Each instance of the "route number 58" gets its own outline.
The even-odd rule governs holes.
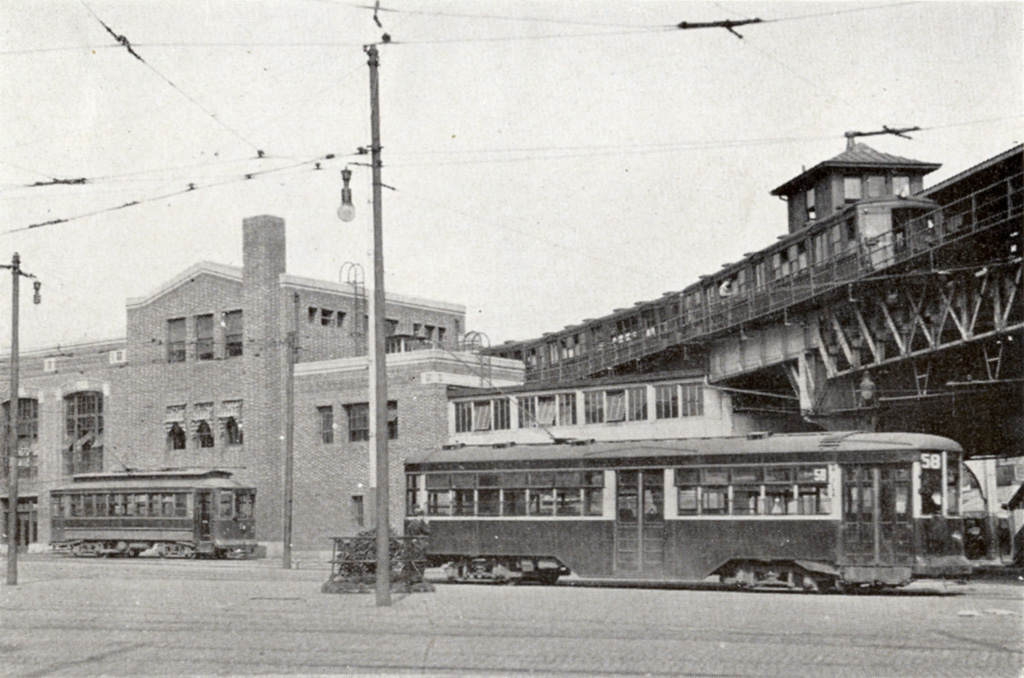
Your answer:
[[[938,453],[921,453],[921,465],[922,469],[931,470],[941,470],[941,455]]]

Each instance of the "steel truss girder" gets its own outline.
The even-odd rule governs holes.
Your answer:
[[[1010,334],[1024,329],[1024,302],[1021,258],[1017,257],[1002,264],[983,266],[954,273],[940,270],[917,271],[884,284],[859,290],[857,299],[851,295],[836,300],[821,311],[817,329],[820,356],[830,379],[868,369],[928,356],[942,350],[987,338]],[[986,357],[986,372],[998,371],[999,356]]]

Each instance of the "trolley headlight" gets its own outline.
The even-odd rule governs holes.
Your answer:
[[[963,534],[958,530],[956,530],[951,533],[950,538],[954,541],[959,542],[963,542]]]

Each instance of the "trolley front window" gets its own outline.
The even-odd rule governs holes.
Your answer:
[[[236,506],[237,518],[243,520],[249,520],[254,518],[254,494],[251,492],[240,492],[237,493]]]
[[[921,454],[920,463],[921,473],[920,482],[921,514],[925,516],[942,514],[943,494],[942,469],[943,456],[941,452],[929,451]]]
[[[220,490],[219,517],[223,519],[229,519],[233,517],[234,503],[234,493],[229,490]]]

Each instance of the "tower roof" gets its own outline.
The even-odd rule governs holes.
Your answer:
[[[925,162],[881,152],[861,143],[853,143],[842,153],[816,165],[771,191],[771,195],[789,195],[813,183],[816,178],[827,170],[836,169],[903,169],[922,176],[939,168],[940,164]]]

